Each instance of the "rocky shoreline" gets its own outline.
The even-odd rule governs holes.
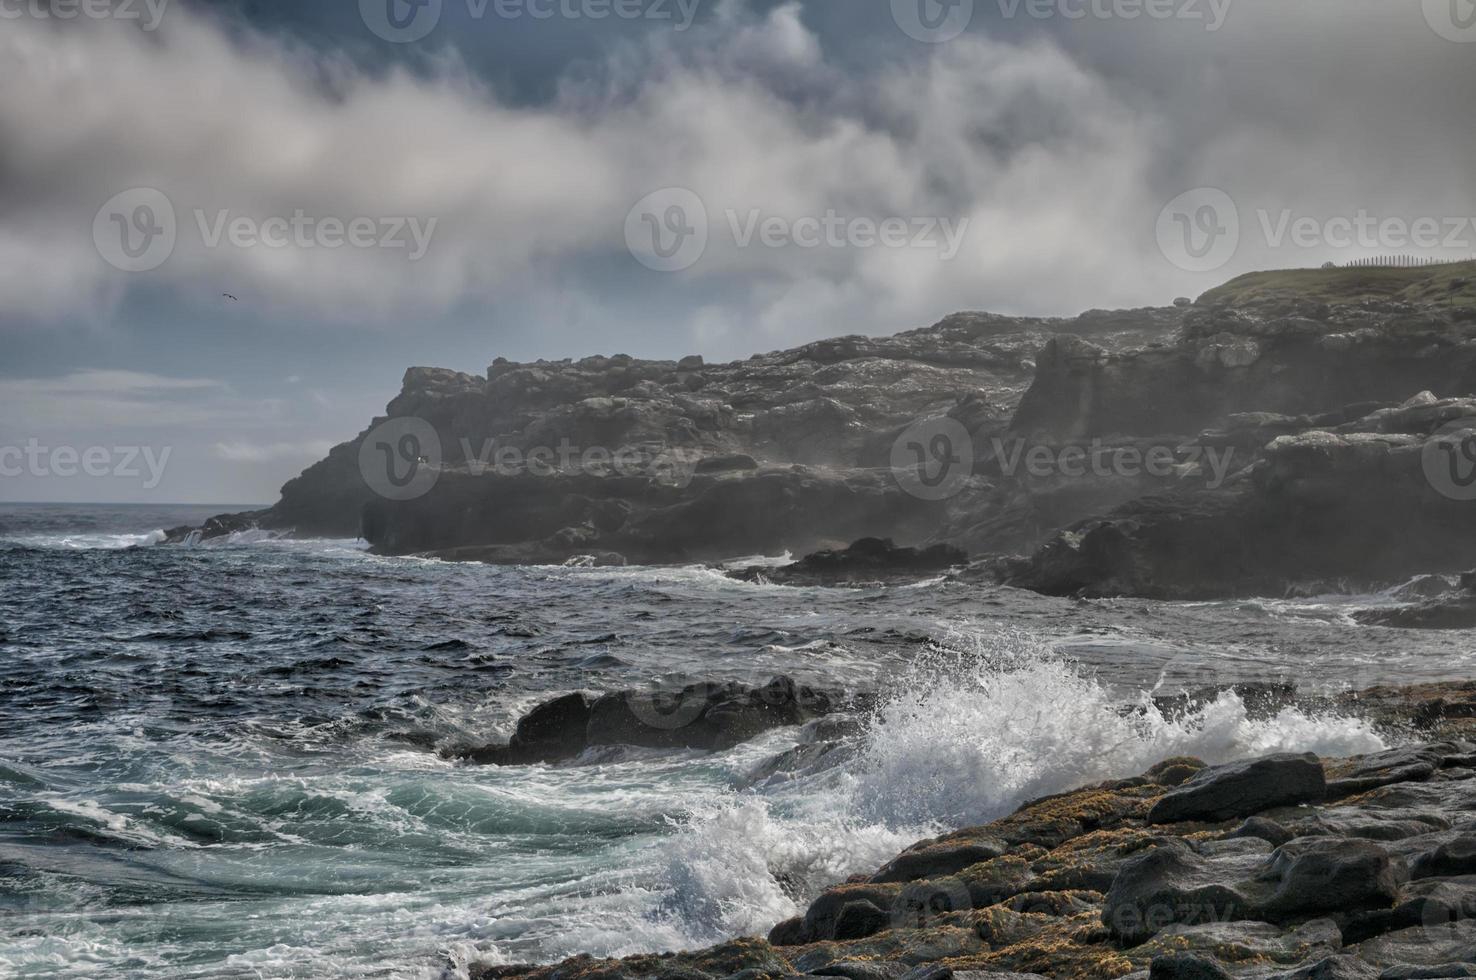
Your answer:
[[[1334,699],[1406,737],[1395,749],[1345,759],[1286,753],[1212,767],[1192,758],[1167,758],[1138,777],[1098,784],[1027,803],[1005,818],[916,843],[870,875],[858,875],[819,894],[802,916],[777,924],[766,937],[740,938],[706,950],[605,960],[582,956],[550,965],[472,965],[472,980],[773,980],[802,976],[878,980],[1006,980],[1013,977],[1144,978],[1148,980],[1409,980],[1476,976],[1476,681],[1366,690]]]
[[[275,507],[169,531],[170,542],[198,542],[253,527],[300,535],[363,536],[378,553],[509,564],[670,564],[727,560],[742,555],[812,555],[779,573],[756,566],[745,578],[800,584],[859,584],[931,577],[970,556],[976,564],[960,577],[1060,595],[1204,598],[1389,588],[1417,575],[1454,575],[1472,565],[1462,546],[1476,528],[1476,306],[1470,264],[1433,269],[1301,271],[1282,289],[1283,273],[1256,274],[1175,306],[1036,320],[967,312],[891,338],[842,337],[725,364],[612,356],[521,364],[499,359],[482,375],[413,367],[382,418],[288,483]],[[417,425],[419,454],[402,461],[426,480],[413,494],[375,485],[374,468],[401,443],[383,436],[384,425]],[[898,561],[834,557],[848,545],[873,539],[895,541]],[[937,556],[913,568],[899,556],[908,548]],[[1439,626],[1442,616],[1411,616],[1410,625]]]

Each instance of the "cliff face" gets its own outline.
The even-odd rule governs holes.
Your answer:
[[[511,563],[668,563],[831,549],[866,537],[892,538],[901,546],[942,544],[997,558],[973,573],[1045,592],[1193,597],[1388,583],[1419,572],[1454,573],[1472,565],[1463,546],[1476,526],[1465,483],[1476,482],[1475,402],[1459,397],[1476,392],[1476,304],[1362,297],[1334,303],[1251,291],[1239,307],[1211,302],[1041,321],[962,313],[927,328],[887,338],[844,337],[725,364],[609,357],[521,365],[498,359],[485,376],[412,368],[385,416],[285,486],[275,508],[211,521],[206,536],[253,524],[311,534],[362,535],[380,552]],[[947,487],[924,479],[939,460],[952,469]],[[384,482],[405,467],[418,483]]]
[[[382,419],[284,486],[281,501],[268,511],[218,521],[214,533],[252,524],[306,534],[363,535],[380,551],[509,562],[563,561],[585,555],[595,560],[684,561],[764,552],[801,551],[875,534],[913,542],[932,536],[945,519],[946,504],[904,492],[890,471],[897,436],[918,420],[953,418],[978,440],[1003,430],[1034,374],[1034,355],[1048,339],[1066,331],[1088,335],[1109,351],[1141,344],[1177,329],[1182,310],[1149,309],[1050,321],[961,313],[930,327],[886,338],[843,337],[726,364],[706,365],[697,357],[658,362],[621,356],[523,364],[498,359],[484,377],[438,369],[412,368]],[[365,474],[365,441],[387,420],[417,420],[432,429],[439,451],[419,462],[435,473],[434,486],[406,500],[378,494]]]
[[[1354,403],[1397,403],[1424,389],[1453,394],[1476,392],[1476,310],[1380,301],[1348,306],[1293,299],[1262,302],[1240,308],[1193,308],[1184,319],[1182,333],[1174,342],[1127,352],[1111,352],[1078,337],[1054,338],[1041,352],[1036,380],[1022,400],[1011,430],[1028,438],[1057,442],[1120,434],[1150,435],[1164,431],[1189,436],[1239,413],[1264,412],[1294,415],[1324,412]]]

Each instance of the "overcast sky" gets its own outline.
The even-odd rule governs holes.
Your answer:
[[[381,412],[410,364],[482,372],[496,355],[521,360],[602,354],[731,358],[843,333],[888,333],[928,324],[957,309],[1071,315],[1087,308],[1165,304],[1255,268],[1305,266],[1393,252],[1450,258],[1476,253],[1476,8],[1470,0],[728,0],[339,0],[223,3],[135,0],[107,11],[98,0],[0,0],[0,500],[270,503],[281,483]],[[156,481],[146,464],[121,465],[129,446],[169,455]]]

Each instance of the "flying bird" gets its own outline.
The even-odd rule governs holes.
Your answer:
[[[226,298],[232,301],[238,301],[237,297],[231,294],[227,293],[222,293],[221,295]]]

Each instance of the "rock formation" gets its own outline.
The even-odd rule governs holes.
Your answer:
[[[1370,285],[1359,270],[1309,270],[1244,277],[1189,304],[1044,321],[966,313],[890,338],[843,337],[727,364],[607,357],[529,364],[495,362],[485,376],[412,368],[384,420],[417,420],[440,450],[414,460],[430,481],[416,494],[375,493],[366,474],[365,453],[393,447],[365,442],[373,427],[288,483],[276,507],[171,532],[171,540],[208,538],[250,526],[366,538],[378,552],[500,563],[673,563],[816,552],[788,570],[750,573],[777,582],[865,582],[862,565],[841,571],[840,549],[859,539],[890,538],[902,547],[947,546],[982,559],[966,576],[1057,594],[1205,597],[1392,586],[1419,574],[1455,574],[1472,566],[1464,545],[1476,526],[1476,310],[1461,266],[1404,270]],[[929,493],[906,480],[929,455],[957,468],[947,492]]]
[[[1006,818],[917,843],[869,875],[856,876],[815,896],[802,916],[777,924],[766,938],[737,939],[707,950],[607,960],[580,957],[553,965],[472,966],[472,977],[527,980],[597,977],[603,980],[754,980],[802,976],[881,980],[985,980],[1012,977],[1091,978],[1253,978],[1257,980],[1407,979],[1476,976],[1476,750],[1470,717],[1437,722],[1422,741],[1351,759],[1285,754],[1214,767],[1190,758],[1169,758],[1138,777],[1091,786],[1026,804]],[[1371,692],[1366,701],[1430,723],[1432,700],[1469,699],[1468,684]]]

